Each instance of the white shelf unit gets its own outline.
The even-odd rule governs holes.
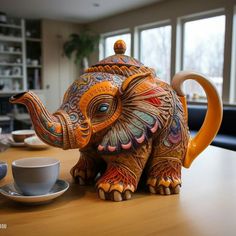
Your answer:
[[[0,90],[1,94],[5,93],[9,93],[10,90],[15,93],[21,90],[27,90],[26,66],[26,62],[25,33],[25,23],[24,19],[20,19],[18,24],[0,24],[1,33],[0,36],[0,86],[4,84],[3,90]]]
[[[17,37],[7,36],[1,35],[1,39],[2,41],[15,42],[22,42],[23,38],[19,37]]]
[[[37,42],[41,42],[41,38],[36,38],[26,37],[26,41]]]
[[[21,29],[21,25],[13,24],[6,24],[0,23],[0,27],[6,27],[10,28]]]
[[[0,66],[23,66],[23,64],[21,63],[0,63]]]
[[[8,76],[4,75],[1,75],[0,73],[0,78],[6,78],[6,79],[10,78],[14,79],[18,79],[21,78],[19,79],[23,78],[23,75],[13,75],[15,74],[11,75],[6,75]]]
[[[27,68],[42,68],[42,65],[27,65]]]
[[[23,53],[21,52],[16,52],[4,51],[0,51],[0,54],[4,55],[2,54],[11,55],[20,55]],[[3,41],[5,41],[4,39]]]

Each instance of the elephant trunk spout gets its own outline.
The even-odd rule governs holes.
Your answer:
[[[65,119],[63,119],[63,115],[59,112],[52,115],[47,111],[45,107],[40,100],[37,95],[32,92],[24,92],[11,97],[10,100],[11,103],[16,104],[18,103],[26,106],[29,112],[33,124],[36,132],[40,139],[41,139],[46,143],[52,146],[59,147],[65,149],[71,148],[70,142],[67,140],[68,134],[67,126],[65,123]]]

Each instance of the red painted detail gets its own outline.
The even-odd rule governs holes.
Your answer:
[[[156,95],[150,98],[144,99],[145,100],[154,105],[161,105],[161,102],[159,98],[158,97],[158,92],[156,89],[152,89],[154,90],[151,90],[141,95],[143,96]]]

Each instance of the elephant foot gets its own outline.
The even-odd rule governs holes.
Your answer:
[[[81,185],[84,185],[93,184],[94,180],[98,173],[98,169],[95,166],[95,162],[90,158],[85,158],[81,157],[79,161],[77,163],[71,170],[70,172],[72,176],[75,180],[77,182]]]
[[[148,175],[147,184],[150,192],[154,194],[168,195],[173,194],[177,194],[180,192],[181,182],[181,169],[182,165],[180,161],[176,158],[160,158],[160,160],[156,165],[151,168]]]
[[[165,177],[159,178],[148,177],[147,184],[151,193],[156,194],[158,193],[162,195],[178,194],[180,191],[181,184],[181,180],[178,178],[169,177],[163,178]]]
[[[128,185],[125,187],[120,183],[115,183],[111,184],[107,183],[102,183],[98,185],[98,194],[101,200],[110,200],[118,202],[120,201],[127,200],[131,199],[132,195],[132,194],[134,191],[134,186],[130,185]]]
[[[137,182],[134,174],[129,171],[126,167],[119,165],[113,165],[107,168],[107,170],[102,177],[98,180],[97,184],[97,188],[99,197],[103,200],[110,200],[118,202],[120,201],[127,200],[131,199],[132,195],[132,194],[136,189]]]

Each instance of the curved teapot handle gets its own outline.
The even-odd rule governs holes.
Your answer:
[[[203,88],[205,92],[207,97],[208,107],[206,115],[203,124],[198,132],[189,142],[187,151],[183,166],[187,168],[190,167],[191,163],[212,141],[216,135],[219,129],[221,124],[223,111],[222,106],[222,102],[216,89],[214,85],[207,79],[203,75],[193,72],[185,71],[181,71],[174,76],[172,82],[172,87],[177,93],[183,105],[186,116],[187,118],[187,105],[185,96],[182,90],[183,81],[191,79],[197,81]]]

